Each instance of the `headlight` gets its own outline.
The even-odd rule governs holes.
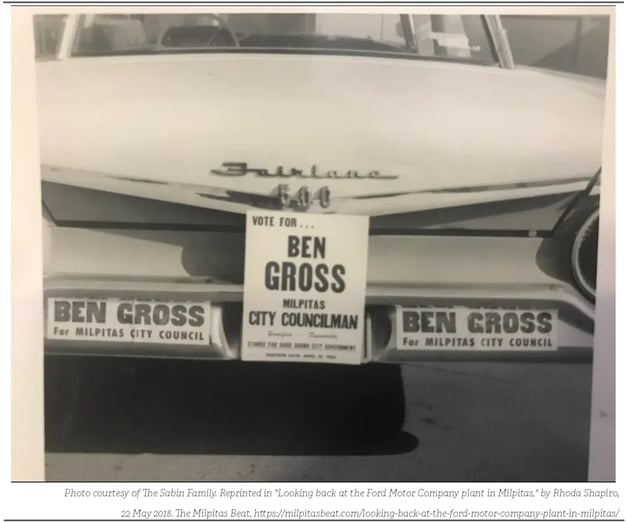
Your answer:
[[[576,234],[572,248],[572,268],[574,277],[581,290],[591,299],[595,299],[597,267],[598,242],[599,222],[599,211],[597,209],[589,215]]]

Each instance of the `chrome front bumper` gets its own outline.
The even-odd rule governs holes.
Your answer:
[[[366,325],[361,362],[400,362],[435,360],[544,361],[590,361],[592,357],[593,341],[594,308],[573,288],[565,284],[538,284],[440,285],[413,282],[401,284],[368,284],[366,296]],[[44,284],[44,311],[49,298],[61,298],[65,297],[101,299],[107,298],[155,300],[211,301],[211,335],[207,346],[166,345],[142,342],[123,343],[105,340],[89,341],[62,341],[45,338],[45,350],[47,354],[69,354],[149,357],[170,357],[233,360],[240,359],[243,285],[211,282],[203,278],[130,279],[59,275],[46,278]],[[510,351],[461,349],[421,350],[399,349],[396,343],[395,321],[396,307],[418,305],[554,309],[558,311],[558,335],[559,345],[557,350],[520,350]]]

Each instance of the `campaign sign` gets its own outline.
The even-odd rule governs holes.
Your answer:
[[[52,340],[57,340],[93,342],[133,342],[155,344],[210,345],[210,302],[200,302],[136,300],[128,300],[113,298],[73,298],[49,297],[47,303],[46,338]]]
[[[558,314],[556,310],[452,307],[398,307],[396,309],[396,345],[398,349],[426,351],[433,350],[510,351],[552,351],[558,348],[557,335]]]
[[[350,216],[303,214],[292,215],[284,213],[254,210],[247,212],[242,347],[242,360],[318,362],[357,364],[362,361],[364,337],[364,315],[368,240],[368,218],[363,216]]]

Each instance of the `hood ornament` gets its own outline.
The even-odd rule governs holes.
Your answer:
[[[276,167],[275,171],[271,172],[267,169],[254,168],[248,167],[248,164],[244,162],[223,162],[220,169],[213,169],[209,172],[216,175],[236,177],[251,174],[261,177],[280,178],[330,179],[397,179],[399,176],[382,174],[378,171],[374,170],[367,172],[360,172],[356,170],[340,171],[335,170],[323,171],[319,171],[317,165],[312,165],[308,171],[294,168],[287,169],[282,166]]]

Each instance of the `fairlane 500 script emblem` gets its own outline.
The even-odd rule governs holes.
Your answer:
[[[271,173],[268,169],[250,168],[246,162],[223,162],[220,169],[211,169],[211,174],[226,176],[243,176],[249,174],[253,174],[257,176],[264,177],[292,178],[290,177],[317,179],[397,179],[399,176],[382,174],[378,171],[374,170],[367,172],[360,172],[356,170],[340,171],[335,170],[323,171],[319,171],[317,165],[312,165],[309,171],[293,168],[286,169],[281,166],[276,167],[275,171]]]
[[[293,193],[292,193],[288,184],[280,184],[277,189],[277,196],[279,207],[282,209],[292,208],[296,210],[306,210],[311,207],[314,201],[318,201],[321,208],[328,208],[330,204],[330,189],[326,186],[322,187],[317,191],[313,192],[309,187],[305,186],[301,187]]]

